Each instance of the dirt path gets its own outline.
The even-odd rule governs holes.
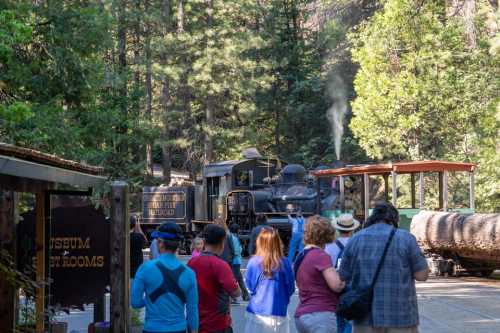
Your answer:
[[[424,283],[418,283],[417,288],[421,322],[420,331],[432,333],[451,333],[500,332],[500,281],[472,278],[442,278],[438,279],[431,279]]]

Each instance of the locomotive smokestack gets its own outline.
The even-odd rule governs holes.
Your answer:
[[[251,148],[247,148],[242,151],[242,154],[245,159],[259,159],[263,158],[263,157],[255,147],[249,147]]]

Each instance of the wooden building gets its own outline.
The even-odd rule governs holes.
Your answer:
[[[36,251],[36,282],[46,281],[48,268],[48,245],[50,236],[46,231],[47,198],[51,191],[56,191],[61,188],[82,191],[90,191],[94,188],[104,185],[107,179],[102,168],[63,159],[37,151],[6,144],[0,142],[0,249],[8,252],[14,259],[16,255],[16,212],[18,193],[32,193],[35,197],[36,223],[35,241]],[[114,241],[120,245],[111,248],[111,260],[117,269],[111,269],[111,284],[119,287],[112,288],[111,313],[113,332],[128,332],[128,311],[128,185],[122,181],[113,184],[111,203],[111,235],[110,244]],[[0,332],[13,332],[16,322],[16,304],[18,300],[18,291],[6,279],[4,275],[0,273]],[[45,284],[41,283],[36,289],[36,333],[46,332],[46,295]],[[124,323],[117,324],[120,320]]]

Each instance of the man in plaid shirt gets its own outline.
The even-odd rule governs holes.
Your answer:
[[[417,333],[419,321],[415,281],[427,281],[429,271],[427,263],[416,241],[415,237],[405,230],[398,229],[394,236],[375,286],[371,314],[361,320],[354,321],[353,333]],[[378,203],[367,221],[363,230],[355,234],[345,248],[339,271],[340,277],[355,289],[370,286],[390,233],[393,228],[398,227],[399,215],[396,209],[390,203]]]

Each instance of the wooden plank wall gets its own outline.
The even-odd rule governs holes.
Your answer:
[[[46,267],[45,260],[47,255],[45,245],[46,245],[45,224],[45,198],[46,200],[45,191],[40,191],[35,194],[36,198],[35,208],[36,212],[36,231],[35,236],[36,258],[36,280],[39,285],[36,292],[36,333],[45,333],[46,301],[45,285],[46,279]]]
[[[15,221],[17,216],[16,211],[16,192],[0,189],[0,249],[8,252],[15,263],[16,253],[16,241],[15,229],[16,225]],[[0,332],[12,332],[14,329],[16,321],[16,307],[18,296],[16,288],[12,286],[6,278],[5,274],[1,273],[0,276]]]

